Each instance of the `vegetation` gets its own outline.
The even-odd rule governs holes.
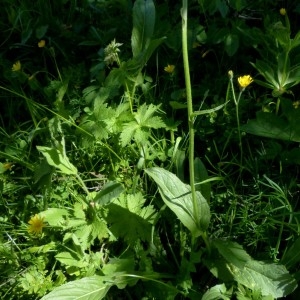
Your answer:
[[[58,0],[16,1],[1,0],[0,91],[1,95],[0,140],[0,299],[85,300],[108,299],[201,299],[205,300],[224,299],[298,299],[300,274],[300,216],[299,212],[300,130],[300,56],[299,5],[297,1],[203,0],[178,1],[164,0]]]

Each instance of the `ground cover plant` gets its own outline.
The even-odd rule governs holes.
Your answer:
[[[0,299],[86,299],[277,299],[282,298],[299,299],[300,229],[299,220],[300,108],[299,90],[300,76],[299,54],[300,44],[299,18],[300,6],[297,1],[144,0],[52,1],[2,1],[0,63],[1,70],[0,167],[0,287]]]

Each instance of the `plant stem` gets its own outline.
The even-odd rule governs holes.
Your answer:
[[[240,154],[241,154],[240,161],[240,167],[242,167],[243,159],[243,151],[241,135],[240,127],[239,112],[239,104],[241,96],[244,90],[244,88],[241,89],[237,99],[236,96],[233,81],[233,73],[229,75],[230,82],[233,98],[236,108],[236,117],[238,133],[239,142]]]
[[[187,37],[187,12],[188,2],[187,0],[183,0],[183,4],[181,12],[182,16],[182,43],[183,59],[184,71],[186,90],[187,103],[188,113],[189,137],[189,167],[190,183],[192,196],[194,215],[198,217],[200,216],[196,197],[194,169],[194,124],[193,109],[192,94],[190,76],[189,67]]]

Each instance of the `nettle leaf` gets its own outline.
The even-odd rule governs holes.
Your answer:
[[[133,244],[136,240],[140,239],[144,241],[149,241],[151,234],[151,224],[156,214],[153,206],[149,205],[143,207],[145,204],[145,200],[140,192],[136,194],[130,195],[123,194],[107,206],[109,211],[107,219],[107,223],[112,225],[109,228],[112,233],[117,237],[121,237],[130,244]]]
[[[55,289],[51,292],[42,298],[41,300],[80,300],[99,300],[104,298],[109,290],[113,285],[111,278],[107,278],[104,276],[100,276],[94,275],[96,276],[86,277],[75,281],[69,282]]]
[[[38,151],[39,151],[43,154],[47,161],[49,165],[50,165],[58,169],[63,173],[69,175],[76,175],[77,173],[77,168],[71,163],[66,155],[64,150],[62,147],[54,148],[42,146],[37,146]]]
[[[275,298],[285,297],[293,292],[297,286],[296,280],[290,275],[285,266],[277,264],[270,264],[260,261],[251,260],[246,263],[245,267],[241,269],[234,266],[233,265],[229,266],[230,270],[234,277],[237,282],[243,285],[252,290],[261,290],[261,294],[264,296],[272,295]]]
[[[165,203],[176,215],[179,219],[191,232],[195,237],[199,236],[203,232],[207,230],[210,220],[210,210],[209,206],[207,202],[200,192],[196,191],[197,202],[199,215],[195,215],[193,204],[190,186],[183,183],[177,176],[166,170],[162,168],[155,167],[144,170],[157,184],[162,198]]]

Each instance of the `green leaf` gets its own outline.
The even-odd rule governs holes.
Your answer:
[[[113,284],[111,281],[111,278],[107,278],[104,276],[98,276],[94,276],[88,277],[75,281],[69,282],[57,288],[42,298],[41,300],[99,300],[104,298],[109,290]]]
[[[218,299],[228,300],[232,299],[232,291],[227,291],[225,284],[220,284],[214,286],[207,291],[205,293],[201,299],[202,300],[220,300]]]
[[[61,263],[67,266],[71,266],[80,267],[78,268],[82,267],[82,262],[80,257],[75,257],[69,252],[61,252],[56,255],[55,256],[56,259]]]
[[[62,226],[62,225],[66,220],[66,218],[69,214],[67,209],[59,208],[50,208],[45,211],[41,212],[41,216],[45,218],[45,220],[50,226],[54,226],[54,227],[58,226]]]
[[[242,247],[242,246],[235,242],[229,241],[218,240],[214,240],[212,244],[216,247],[218,251],[225,260],[230,263],[241,269],[245,266],[247,262],[251,260],[251,257],[247,253]]]
[[[156,213],[152,205],[148,205],[144,208],[145,200],[140,192],[136,194],[128,195],[122,194],[120,197],[108,205],[108,210],[107,223],[111,224],[110,230],[115,236],[123,238],[130,244],[133,244],[136,240],[140,239],[144,241],[149,241],[151,236],[151,225],[155,217]]]
[[[124,190],[123,186],[119,183],[117,182],[107,182],[103,187],[100,192],[97,193],[94,199],[94,201],[102,205],[106,204],[113,200],[113,199],[118,197],[123,191]]]
[[[236,281],[241,284],[252,290],[261,290],[261,294],[264,296],[272,295],[275,298],[285,297],[293,292],[297,286],[295,279],[290,275],[284,266],[277,264],[270,264],[259,261],[251,260],[246,263],[245,267],[241,269],[231,265],[230,269]]]
[[[199,236],[202,232],[207,230],[209,224],[210,218],[210,211],[209,206],[207,202],[200,192],[196,191],[196,196],[198,208],[199,215],[196,215],[194,211],[190,186],[183,183],[177,176],[166,170],[162,168],[155,167],[144,170],[156,183],[158,185],[161,196],[166,205],[172,210],[183,224],[185,226],[189,229],[194,236]]]
[[[224,40],[225,46],[225,50],[228,55],[228,56],[232,56],[237,52],[239,45],[239,38],[237,34],[233,34],[231,33],[227,35],[225,41]]]
[[[69,160],[67,156],[66,156],[62,147],[58,148],[53,148],[42,146],[37,146],[38,151],[39,151],[43,154],[47,161],[49,165],[50,165],[58,169],[63,173],[69,175],[76,175],[77,173],[77,169]]]
[[[281,258],[281,263],[287,267],[287,269],[289,269],[298,265],[300,261],[300,238],[298,238],[288,249],[284,254],[282,260]]]
[[[148,105],[144,104],[139,107],[137,111],[134,115],[134,120],[124,124],[123,129],[120,136],[121,143],[124,148],[133,139],[138,143],[146,143],[150,135],[151,129],[156,129],[166,127],[165,123],[163,122],[161,118],[157,116],[153,116],[156,111],[158,111],[160,106],[156,106],[152,104]]]
[[[208,174],[206,169],[200,158],[196,157],[194,161],[195,171],[195,187],[203,196],[207,201],[209,204],[211,193],[211,187],[210,182],[204,183],[205,184],[201,184],[201,182],[208,179]]]
[[[45,26],[40,26],[36,28],[36,32],[35,33],[36,38],[39,39],[43,38],[44,36],[47,32],[49,26],[47,25],[43,25]]]
[[[155,23],[155,8],[154,4],[152,0],[138,0],[134,2],[133,11],[133,28],[132,33],[131,42],[133,57],[139,56],[144,50],[148,48],[153,34]]]
[[[277,139],[291,141],[300,142],[300,132],[298,126],[294,126],[284,118],[277,116],[271,113],[262,112],[258,112],[256,116],[257,116],[257,120],[251,120],[245,125],[241,126],[241,130],[242,130],[248,133],[260,136]]]

